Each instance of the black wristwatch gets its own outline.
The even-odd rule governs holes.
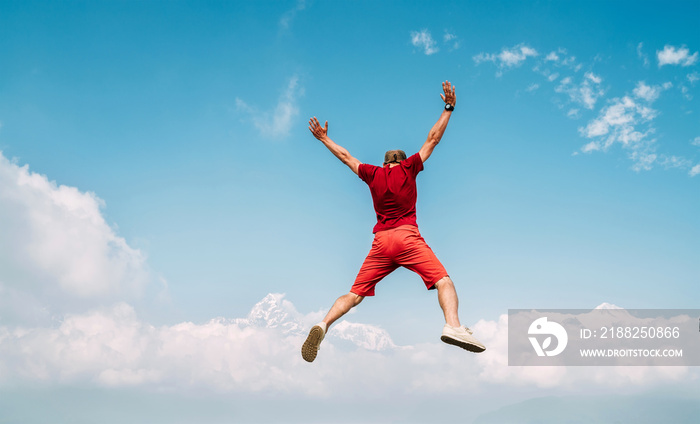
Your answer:
[[[445,110],[448,111],[452,111],[454,110],[454,106],[448,103],[446,104],[445,105]]]

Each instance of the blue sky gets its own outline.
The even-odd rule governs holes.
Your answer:
[[[626,308],[697,308],[700,278],[698,208],[700,204],[700,6],[695,2],[361,2],[4,2],[0,2],[0,161],[3,178],[0,207],[0,327],[10,334],[20,327],[48,332],[73,317],[138,315],[139,328],[201,324],[217,317],[242,318],[269,293],[282,293],[300,314],[314,318],[349,288],[371,243],[374,217],[367,187],[308,133],[310,116],[329,121],[329,135],[363,162],[378,164],[388,148],[417,152],[441,111],[440,82],[450,80],[457,88],[457,107],[444,137],[419,178],[418,220],[422,233],[457,283],[464,323],[497,322],[508,308],[592,308],[606,301]],[[418,277],[402,269],[381,283],[375,299],[368,299],[348,320],[384,328],[399,346],[435,343],[442,321],[434,294],[425,292]],[[59,392],[98,387],[108,399],[110,387],[100,375],[110,367],[95,359],[94,367],[66,380],[26,372],[0,379],[1,386],[26,400],[45,395],[28,389],[39,383]],[[157,392],[164,381],[145,371],[149,384],[117,385],[127,399],[141,390]],[[485,405],[500,405],[493,393],[514,388],[496,378],[481,395]],[[259,391],[242,384],[219,395],[282,396],[273,389]],[[648,395],[648,383],[620,383],[627,391]],[[0,350],[0,370],[13,366],[12,349]],[[192,410],[221,408],[191,399]],[[561,379],[564,386],[581,377],[576,374]]]

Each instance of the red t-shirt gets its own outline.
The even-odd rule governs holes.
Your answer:
[[[367,183],[370,189],[378,222],[374,227],[373,233],[397,227],[403,225],[412,225],[417,227],[416,214],[416,202],[417,198],[416,179],[417,174],[424,168],[421,156],[417,153],[402,161],[397,166],[391,167],[387,164],[382,167],[366,164],[361,164],[358,169],[358,176]]]

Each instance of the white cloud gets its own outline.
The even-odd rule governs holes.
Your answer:
[[[693,166],[689,172],[689,174],[692,178],[693,177],[697,175],[700,174],[700,164],[696,164],[698,165]]]
[[[652,169],[655,162],[657,162],[658,156],[657,154],[652,152],[651,149],[639,149],[631,151],[629,158],[633,161],[632,170],[639,172],[640,171],[647,171]]]
[[[576,63],[576,57],[568,55],[568,51],[564,48],[560,48],[556,51],[551,51],[544,59],[544,64],[551,64],[559,68],[568,68],[576,72],[577,72],[581,69],[582,65]]]
[[[282,138],[288,136],[291,130],[294,120],[299,114],[297,103],[298,99],[303,93],[303,89],[300,85],[298,75],[290,78],[286,88],[279,98],[276,105],[272,111],[267,111],[261,112],[257,108],[250,106],[240,98],[236,98],[236,106],[238,111],[246,113],[249,117],[262,136],[270,138]]]
[[[520,45],[508,50],[505,49],[497,56],[501,63],[507,67],[513,67],[518,66],[529,57],[533,56],[537,56],[537,52],[533,49],[529,47],[524,45]]]
[[[545,61],[559,61],[560,59],[560,58],[556,52],[552,51],[545,57]]]
[[[689,168],[689,162],[683,157],[657,153],[657,141],[653,136],[655,129],[650,123],[659,114],[649,106],[658,99],[664,91],[675,86],[669,80],[659,85],[652,85],[640,80],[628,95],[610,100],[607,106],[598,111],[598,117],[590,120],[587,125],[579,129],[579,134],[588,139],[579,152],[607,151],[615,143],[625,148],[635,170],[646,170],[658,165],[668,168]],[[555,93],[563,94],[563,98],[553,98],[556,104],[569,118],[578,119],[587,111],[597,110],[600,100],[604,99],[610,83],[601,75],[591,71],[578,73],[585,67],[563,48],[548,52],[544,57],[534,61],[531,71],[544,77],[549,82],[557,82],[552,86]],[[481,53],[472,57],[477,65],[492,61],[498,68],[496,75],[501,76],[506,69],[519,66],[529,58],[539,55],[534,48],[521,44],[512,48],[505,48],[499,53]],[[665,50],[658,53],[662,64],[676,63],[685,66],[696,62],[699,53],[690,55],[688,49],[666,46]],[[687,82],[677,86],[687,100],[694,98],[689,87],[700,79],[696,71],[686,75]],[[644,54],[643,43],[638,43],[636,53],[647,63],[649,58]],[[533,92],[540,89],[539,83],[530,83],[524,91]],[[601,61],[597,55],[594,61]]]
[[[460,43],[457,36],[445,30],[445,32],[443,38],[443,42],[447,44],[451,44],[451,49],[454,50],[458,49],[460,47]]]
[[[585,129],[581,129],[587,138],[612,135],[605,147],[609,147],[614,141],[620,141],[626,143],[635,139],[630,135],[635,132],[633,126],[644,120],[648,121],[655,116],[654,112],[646,109],[636,103],[629,97],[624,97],[620,99],[618,98],[612,100],[610,105],[602,109],[599,116],[588,124]]]
[[[431,55],[438,52],[439,50],[436,45],[436,43],[427,29],[423,29],[422,31],[411,31],[411,41],[413,46],[422,49],[426,55]]]
[[[663,50],[657,51],[658,66],[660,67],[666,65],[680,65],[684,67],[692,65],[698,61],[699,52],[696,52],[691,55],[689,49],[684,46],[679,48],[669,45],[665,45]]]
[[[643,81],[639,81],[633,92],[635,96],[644,100],[648,102],[653,102],[657,100],[665,86],[649,86]]]
[[[674,168],[686,169],[691,168],[691,161],[685,158],[673,155],[671,156],[664,155],[660,155],[658,161],[660,165],[667,169]]]
[[[691,94],[689,89],[685,86],[681,86],[680,88],[683,95],[689,101],[693,99],[693,95]]]
[[[595,151],[606,151],[613,145],[617,143],[627,150],[629,158],[633,161],[632,169],[638,171],[651,169],[655,164],[667,168],[689,169],[692,162],[680,156],[661,154],[657,153],[656,139],[651,137],[655,132],[652,122],[658,115],[657,111],[648,106],[657,100],[662,92],[672,87],[670,82],[659,85],[649,86],[643,81],[639,81],[633,91],[633,97],[629,96],[613,99],[600,112],[597,118],[590,121],[585,127],[579,128],[580,135],[591,140],[581,148],[581,152],[588,153]]]
[[[584,75],[583,81],[579,84],[574,84],[571,77],[566,77],[560,80],[559,85],[555,88],[555,92],[568,95],[570,101],[581,105],[590,110],[593,109],[597,101],[605,94],[604,90],[600,87],[602,81],[601,77],[590,72]]]
[[[662,154],[657,153],[656,139],[650,137],[656,130],[651,124],[658,114],[655,110],[640,104],[632,98],[626,97],[614,99],[602,110],[597,118],[589,122],[587,126],[579,129],[582,136],[592,140],[581,148],[581,152],[588,153],[595,151],[607,151],[612,145],[619,143],[628,153],[629,158],[633,161],[632,169],[636,171],[649,170],[657,165],[667,169],[675,168],[680,169],[691,169],[691,161],[681,156]],[[657,98],[658,94],[655,90],[660,90],[668,88],[664,85],[651,88],[640,82],[635,91],[637,98],[650,102]],[[692,172],[695,167],[689,171],[691,176],[696,175]]]
[[[381,328],[364,324],[353,323],[346,320],[343,320],[330,329],[329,336],[335,336],[341,339],[350,341],[361,347],[369,350],[382,351],[397,347],[387,332]]]
[[[84,385],[102,387],[148,387],[157,390],[195,390],[202,388],[224,392],[246,392],[291,393],[320,398],[362,392],[361,396],[377,396],[388,392],[399,396],[429,392],[437,396],[457,396],[469,394],[478,389],[502,392],[511,388],[526,387],[556,388],[564,393],[594,393],[634,383],[637,388],[665,383],[670,385],[697,378],[697,373],[652,368],[632,372],[624,367],[508,367],[508,315],[501,315],[496,321],[480,320],[473,326],[474,334],[488,346],[484,353],[476,355],[442,343],[396,346],[385,331],[370,325],[340,321],[328,334],[314,363],[309,365],[301,359],[299,351],[310,325],[319,319],[320,313],[301,314],[281,294],[270,294],[253,308],[247,318],[228,319],[216,318],[201,324],[186,322],[158,327],[149,324],[140,318],[131,306],[123,303],[81,314],[68,314],[57,326],[29,328],[0,326],[0,384]]]
[[[534,57],[538,55],[536,50],[524,44],[520,44],[510,48],[503,48],[499,54],[493,54],[481,53],[472,57],[477,65],[484,62],[492,62],[498,65],[499,69],[497,75],[502,75],[503,70],[509,68],[513,68],[521,66],[524,61],[529,57]]]
[[[644,43],[640,42],[637,47],[637,53],[638,57],[642,60],[645,67],[648,67],[650,62],[649,63],[649,58],[647,54],[643,52],[643,44]]]
[[[594,144],[588,143],[581,150],[585,152],[590,152],[594,150],[606,150],[617,143],[630,150],[630,158],[634,161],[633,170],[649,170],[657,157],[654,151],[654,140],[649,138],[655,129],[648,124],[657,116],[657,112],[649,107],[643,106],[634,101],[631,97],[626,97],[612,99],[608,105],[601,110],[598,117],[589,122],[587,126],[579,129],[582,136],[593,140]],[[638,130],[641,125],[644,129]]]
[[[602,78],[601,77],[596,75],[591,72],[589,72],[585,74],[585,78],[596,84],[600,84],[602,82]]]
[[[142,386],[165,389],[211,388],[223,392],[234,391],[257,392],[262,391],[296,393],[322,397],[333,391],[343,391],[347,384],[372,384],[378,393],[389,388],[402,391],[411,391],[410,377],[387,379],[386,375],[399,375],[402,368],[421,356],[416,356],[416,348],[397,348],[385,331],[373,326],[342,321],[335,325],[324,341],[320,357],[312,366],[301,360],[299,349],[311,324],[319,319],[319,313],[301,314],[280,294],[270,294],[253,308],[247,318],[228,319],[216,318],[201,324],[186,322],[173,325],[157,327],[144,322],[130,305],[122,303],[81,314],[67,314],[57,326],[28,328],[0,326],[0,384],[35,383],[54,385],[83,384],[112,387]],[[350,362],[358,365],[351,368],[342,365]]]
[[[593,141],[588,143],[581,148],[582,153],[589,153],[593,151],[596,151],[601,149],[600,144],[597,142]]]
[[[294,7],[287,11],[283,14],[279,21],[279,25],[281,29],[289,29],[292,23],[298,12],[303,11],[306,7],[306,0],[297,0],[297,1]]]
[[[0,151],[0,252],[0,309],[5,317],[12,316],[17,319],[34,316],[38,314],[50,315],[52,310],[60,310],[70,302],[90,303],[124,297],[138,297],[150,278],[144,253],[133,248],[107,224],[101,211],[105,203],[93,193],[83,192],[76,188],[57,184],[45,176],[30,171],[27,165],[20,166],[4,157]]]
[[[691,139],[691,144],[695,146],[700,146],[700,136],[696,137],[692,140]]]
[[[473,55],[473,59],[476,63],[478,65],[484,62],[496,62],[497,58],[495,54],[480,53],[474,56]]]

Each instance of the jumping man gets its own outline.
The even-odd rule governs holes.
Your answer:
[[[419,233],[416,218],[416,203],[417,197],[416,178],[442,137],[452,114],[456,103],[455,88],[447,81],[442,84],[444,93],[441,97],[445,104],[442,114],[431,130],[419,152],[409,157],[401,150],[386,151],[383,167],[363,164],[346,150],[328,137],[328,121],[322,127],[316,117],[309,120],[311,133],[369,186],[378,222],[373,228],[374,238],[371,249],[362,266],[349,293],[337,299],[322,322],[312,327],[301,351],[304,360],[311,362],[316,358],[319,347],[329,327],[352,308],[356,306],[367,296],[373,296],[376,284],[400,266],[404,267],[419,274],[428,289],[437,289],[439,303],[443,311],[446,323],[442,332],[441,341],[458,346],[472,352],[482,352],[486,347],[472,335],[472,330],[460,325],[458,314],[458,297],[453,283],[445,269]]]

